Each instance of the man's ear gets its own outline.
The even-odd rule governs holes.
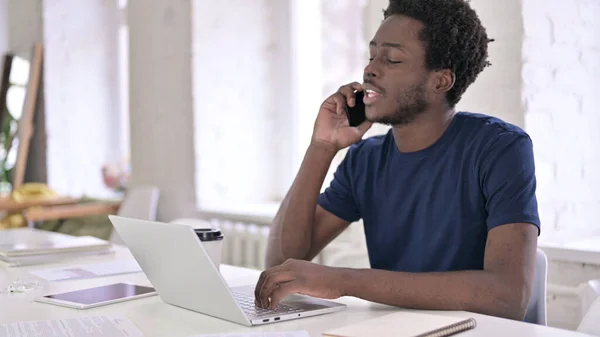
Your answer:
[[[455,82],[455,74],[449,69],[445,69],[436,72],[434,81],[435,81],[434,89],[436,93],[444,93],[450,90],[453,86]]]

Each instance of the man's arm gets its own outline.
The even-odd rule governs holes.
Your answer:
[[[496,227],[489,232],[485,255],[484,270],[445,272],[413,273],[368,269],[333,268],[303,261],[290,260],[261,274],[257,287],[257,305],[268,308],[274,308],[287,294],[298,293],[317,297],[334,299],[343,296],[353,296],[369,301],[407,308],[433,310],[462,310],[519,320],[524,318],[529,301],[535,272],[535,264],[538,230],[536,226],[524,223],[516,223]]]
[[[271,228],[267,250],[266,266],[271,267],[281,264],[288,259],[312,260],[325,246],[345,229],[352,222],[337,216],[317,205],[320,190],[332,161],[338,151],[360,141],[362,137],[370,127],[372,123],[366,121],[357,127],[350,127],[345,112],[347,106],[354,106],[354,90],[363,90],[359,83],[354,82],[344,86],[324,101],[319,111],[315,124],[311,143],[308,148],[299,171],[278,212],[275,217]],[[346,196],[349,187],[345,186],[344,191],[337,193],[343,195],[336,204],[339,208],[347,208],[348,204],[353,204]],[[347,180],[345,176],[341,180]]]
[[[303,162],[296,178],[280,207],[271,227],[267,252],[267,267],[272,267],[278,265],[291,258],[303,260],[311,260],[332,240],[348,226],[348,222],[334,215],[317,205],[318,196],[328,169],[336,152],[329,147],[312,144],[308,149]]]
[[[366,270],[346,269],[340,270],[341,293],[371,301],[396,306],[408,308],[438,310],[462,310],[519,320],[524,318],[529,301],[535,273],[535,264],[538,230],[535,225],[519,223],[496,227],[489,232],[485,255],[484,269],[479,271],[466,271],[427,273],[407,273],[368,269]]]

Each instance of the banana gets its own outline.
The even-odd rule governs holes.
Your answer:
[[[40,183],[26,183],[11,192],[11,198],[16,202],[20,202],[40,200],[56,197],[57,195],[54,191],[49,188],[46,184]]]
[[[26,221],[24,217],[21,213],[14,213],[4,216],[0,221],[0,230],[2,229],[6,229],[23,227],[27,225]]]
[[[46,184],[40,183],[25,183],[11,192],[11,199],[15,202],[19,202],[36,201],[50,199],[58,196],[56,192],[49,188]],[[0,229],[14,228],[26,226],[26,222],[21,212],[14,212],[16,213],[6,214],[0,221]]]

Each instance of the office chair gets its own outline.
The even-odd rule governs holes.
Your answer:
[[[153,186],[140,186],[131,188],[126,192],[126,196],[120,206],[117,215],[132,218],[152,221],[156,220],[158,202],[160,193],[158,188]],[[125,244],[114,229],[109,237],[109,241],[114,244],[124,245]]]
[[[593,335],[600,336],[600,279],[595,280],[590,280],[586,285],[582,295],[582,305],[583,317],[576,331]]]
[[[536,268],[532,294],[527,310],[525,321],[526,322],[543,325],[547,325],[547,309],[546,305],[547,289],[547,275],[548,263],[546,255],[539,247],[536,254]]]

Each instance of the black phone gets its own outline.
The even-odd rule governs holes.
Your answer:
[[[350,126],[355,127],[363,123],[366,119],[365,109],[365,105],[363,101],[364,93],[363,91],[355,91],[355,103],[354,107],[347,107],[347,116]]]

